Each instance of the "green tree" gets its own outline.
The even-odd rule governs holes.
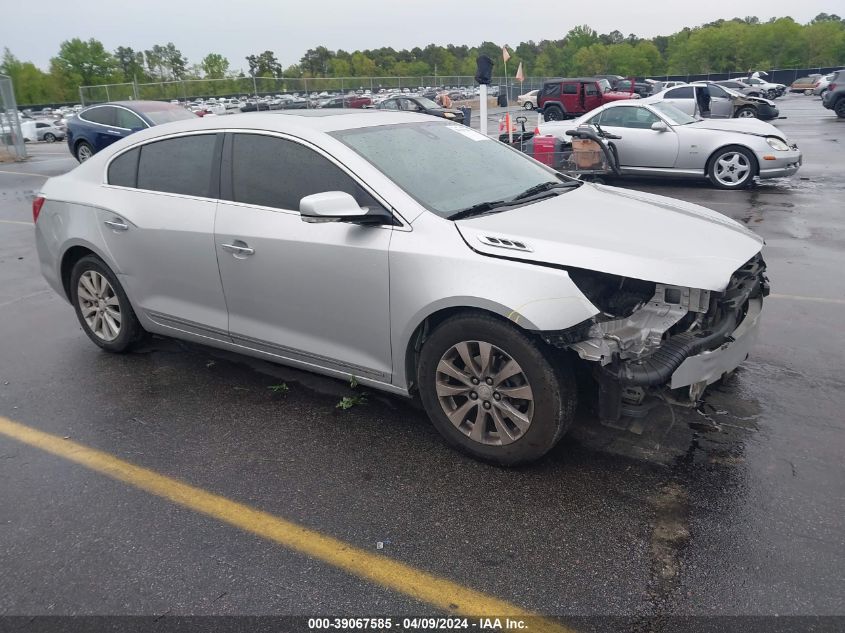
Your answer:
[[[84,41],[79,38],[74,38],[61,43],[58,55],[51,60],[55,68],[64,76],[80,85],[90,85],[106,83],[114,79],[116,64],[113,56],[106,50],[101,42],[93,38]]]
[[[225,77],[229,69],[229,62],[223,55],[216,53],[210,53],[202,59],[201,66],[205,77],[215,79],[221,79]]]
[[[252,77],[279,77],[282,73],[282,69],[275,55],[272,51],[267,50],[260,54],[247,56],[246,59],[249,65],[249,72]]]
[[[119,46],[114,53],[114,57],[117,65],[122,72],[124,81],[133,81],[137,79],[141,81],[145,80],[144,63],[144,55],[141,51],[136,52],[130,47]]]

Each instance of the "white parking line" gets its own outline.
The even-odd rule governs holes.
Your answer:
[[[841,305],[845,305],[845,299],[801,296],[785,294],[773,294],[775,293],[769,295],[768,299],[780,299],[815,302]]]
[[[0,174],[8,174],[17,175],[30,176],[44,178],[50,178],[50,176],[42,174],[38,174],[29,172],[15,171],[0,170]]]
[[[12,224],[28,226],[33,226],[32,222],[19,221],[11,220],[6,220],[0,219],[0,223]]]

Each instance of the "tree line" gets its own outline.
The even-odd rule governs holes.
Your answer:
[[[198,63],[191,63],[172,42],[142,50],[121,46],[109,52],[99,40],[76,38],[62,42],[47,71],[28,61],[21,61],[6,47],[0,63],[0,72],[13,78],[18,103],[25,104],[78,101],[78,86],[128,82],[143,83],[190,79],[206,79],[279,77],[290,78],[453,76],[474,76],[477,55],[488,54],[496,63],[495,74],[503,75],[501,45],[485,41],[478,46],[434,45],[399,50],[389,47],[348,52],[320,46],[307,50],[298,63],[283,68],[272,50],[245,56],[246,69],[233,70],[229,60],[219,53],[209,53]],[[586,25],[575,26],[559,40],[527,41],[510,48],[509,74],[513,75],[521,61],[527,77],[607,74],[642,76],[676,75],[777,68],[830,66],[845,62],[845,20],[837,15],[822,13],[806,24],[799,24],[789,17],[773,18],[763,23],[756,17],[719,20],[693,28],[685,28],[671,35],[642,38],[616,30],[602,35]]]

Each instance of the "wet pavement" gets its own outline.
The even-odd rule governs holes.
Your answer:
[[[446,448],[417,405],[371,391],[366,404],[343,411],[335,406],[350,390],[342,383],[252,359],[160,338],[126,357],[101,353],[83,334],[69,305],[47,288],[38,271],[29,201],[46,176],[62,173],[74,166],[63,144],[34,146],[27,164],[0,164],[0,415],[89,446],[373,551],[382,543],[382,554],[533,611],[562,617],[578,630],[594,625],[575,616],[625,616],[618,630],[676,630],[676,616],[845,615],[845,413],[845,339],[841,330],[845,308],[845,181],[845,124],[811,97],[791,95],[777,101],[785,118],[775,122],[804,152],[804,167],[794,179],[766,181],[740,193],[719,191],[697,182],[636,181],[623,185],[699,203],[746,223],[765,238],[772,294],[766,302],[762,330],[751,357],[728,382],[710,390],[700,411],[663,407],[634,429],[599,426],[586,410],[555,451],[537,465],[510,470],[480,464]],[[109,479],[0,435],[0,614],[206,614],[392,615],[433,613],[431,607]]]

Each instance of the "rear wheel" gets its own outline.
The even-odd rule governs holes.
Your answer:
[[[43,135],[43,140],[51,143],[55,141],[56,139],[55,135],[51,133],[47,133]]]
[[[94,151],[92,146],[88,142],[82,141],[77,144],[76,151],[76,156],[77,160],[81,163],[89,159],[94,155]]]
[[[708,178],[716,187],[724,189],[739,189],[750,185],[757,171],[757,165],[755,157],[747,149],[736,146],[730,146],[719,150],[711,157],[708,166]]]
[[[735,114],[735,118],[757,118],[757,112],[755,108],[751,106],[745,106],[740,108],[739,108]]]
[[[564,119],[563,112],[560,108],[556,107],[551,107],[545,109],[543,113],[544,120],[547,122],[552,121],[560,121]]]
[[[71,301],[75,309],[79,321],[87,336],[100,347],[111,352],[124,352],[143,337],[144,332],[124,291],[116,276],[100,258],[93,255],[89,255],[80,259],[73,267],[70,280]]]
[[[492,316],[467,314],[448,319],[433,332],[422,348],[418,368],[418,381],[422,403],[434,425],[450,445],[481,459],[503,465],[513,465],[538,459],[555,445],[571,423],[576,402],[576,391],[571,369],[560,360],[554,360],[536,342],[510,324]]]
[[[533,105],[530,101],[526,101],[523,106],[525,110],[533,110],[534,106]]]

